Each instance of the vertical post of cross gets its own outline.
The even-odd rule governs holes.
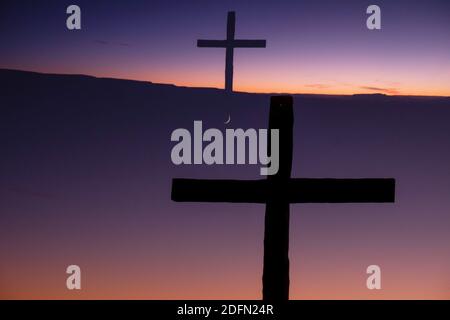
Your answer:
[[[263,284],[263,299],[273,301],[287,301],[289,298],[289,259],[288,255],[289,245],[289,201],[286,193],[291,173],[293,149],[293,100],[291,96],[275,96],[271,98],[269,125],[269,129],[279,129],[279,170],[275,175],[271,175],[267,178],[271,191],[266,205],[265,220],[264,251]],[[270,145],[271,139],[269,138],[268,144]]]
[[[235,12],[231,11],[233,12],[228,12],[227,19],[227,43],[226,50],[225,85],[225,90],[229,92],[233,92],[233,63],[234,49],[235,27]]]

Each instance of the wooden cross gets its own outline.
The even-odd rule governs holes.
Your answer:
[[[269,129],[279,129],[279,169],[277,173],[261,180],[213,180],[173,179],[171,199],[175,201],[188,202],[222,202],[245,203],[266,203],[265,220],[263,283],[263,300],[284,301],[289,299],[289,260],[288,256],[289,240],[289,207],[291,203],[378,203],[395,201],[395,180],[390,178],[382,179],[320,179],[290,178],[291,173],[293,149],[293,100],[291,96],[272,96],[271,101],[269,123]]]
[[[197,40],[197,47],[222,48],[226,48],[226,56],[225,79],[225,90],[231,92],[233,89],[233,64],[234,48],[266,48],[266,40],[249,40],[235,39],[235,12],[229,11],[227,19],[227,36],[226,40]]]

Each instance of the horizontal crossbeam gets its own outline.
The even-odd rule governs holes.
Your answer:
[[[291,203],[386,203],[395,201],[395,179],[388,178],[384,179],[320,179],[299,178],[282,181],[256,180],[210,180],[188,179],[173,179],[172,190],[172,200],[180,202],[221,202],[244,203],[266,203],[271,200],[282,200]]]
[[[211,40],[198,40],[197,43],[197,47],[221,48],[225,48],[229,47],[236,48],[265,48],[266,46],[266,40]]]
[[[206,47],[215,48],[213,47],[220,48],[226,48],[228,44],[228,41],[226,40],[197,40],[197,47]]]

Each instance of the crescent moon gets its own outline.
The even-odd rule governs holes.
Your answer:
[[[231,120],[231,116],[229,113],[228,119],[225,123],[224,121],[224,124],[229,124]]]

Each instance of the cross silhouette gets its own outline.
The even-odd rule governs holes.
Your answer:
[[[290,178],[291,172],[293,148],[293,100],[291,96],[272,96],[271,101],[269,121],[269,129],[279,129],[279,169],[277,173],[261,180],[213,180],[173,179],[171,199],[175,201],[186,202],[222,202],[245,203],[266,203],[265,220],[263,283],[263,299],[273,301],[284,301],[289,299],[289,260],[288,256],[289,240],[289,211],[290,203],[378,203],[395,201],[395,180],[390,178],[380,179],[322,179]]]
[[[233,66],[234,48],[266,48],[266,40],[249,40],[235,39],[235,12],[229,11],[227,18],[227,36],[226,40],[197,40],[197,47],[222,48],[226,48],[226,56],[225,79],[225,90],[231,92],[233,89]]]

